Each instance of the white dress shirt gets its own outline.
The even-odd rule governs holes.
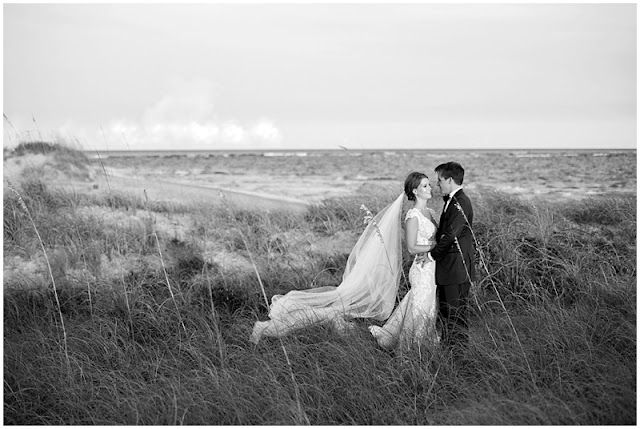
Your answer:
[[[446,203],[443,209],[443,213],[446,212],[447,208],[455,193],[462,189],[462,187],[458,187],[449,194],[449,198]]]

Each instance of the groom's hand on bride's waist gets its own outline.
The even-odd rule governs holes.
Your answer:
[[[420,264],[424,268],[424,264],[431,261],[431,262],[435,262],[435,260],[431,257],[430,252],[425,252],[427,253],[422,253],[417,255],[416,262]]]

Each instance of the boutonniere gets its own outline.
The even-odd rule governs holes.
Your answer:
[[[456,209],[462,214],[465,220],[468,225],[470,224],[468,219],[464,211],[459,203],[459,202],[456,201],[455,204]]]

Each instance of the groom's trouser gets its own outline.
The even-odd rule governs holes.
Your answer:
[[[449,285],[437,285],[440,307],[440,315],[442,323],[442,340],[445,344],[452,345],[466,345],[468,341],[468,301],[470,286],[470,281],[465,283]]]

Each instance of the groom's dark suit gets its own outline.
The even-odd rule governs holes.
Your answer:
[[[466,342],[468,334],[467,311],[469,289],[475,274],[474,260],[475,256],[475,247],[471,229],[473,222],[473,209],[469,199],[461,188],[453,196],[446,209],[442,212],[438,229],[436,235],[437,244],[430,252],[431,256],[436,262],[436,282],[439,294],[440,308],[440,313],[443,323],[443,341],[450,343]]]

